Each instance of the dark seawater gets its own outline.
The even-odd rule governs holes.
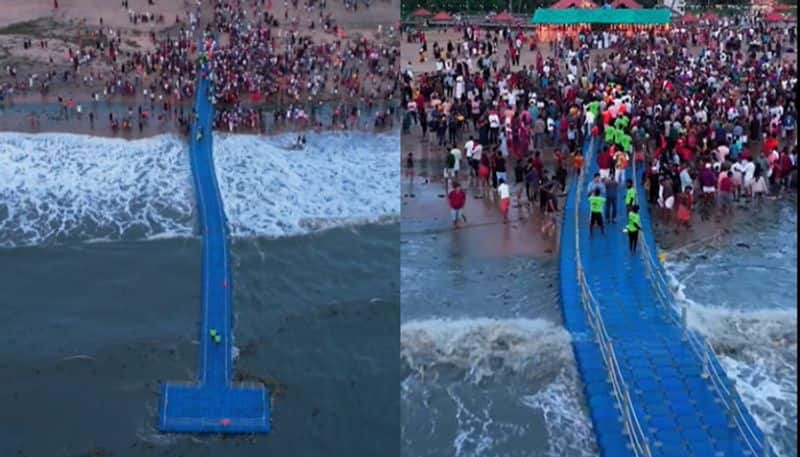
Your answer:
[[[782,457],[797,457],[797,219],[796,198],[785,201],[768,201],[761,207],[741,207],[737,209],[737,220],[723,235],[704,242],[668,248],[669,259],[665,265],[675,288],[679,306],[687,306],[689,325],[697,330],[712,344],[728,376],[736,381],[738,390],[761,430],[766,433],[773,449]]]
[[[450,230],[433,231],[436,221],[418,221],[403,219],[401,238],[401,362],[402,454],[407,457],[548,456],[595,456],[597,452],[570,344],[570,335],[562,325],[558,287],[557,260],[516,255],[488,255]]]
[[[0,351],[0,456],[52,457],[71,456],[390,456],[399,454],[399,401],[397,393],[399,338],[399,224],[340,228],[309,235],[276,239],[246,238],[233,241],[235,342],[241,353],[233,368],[236,379],[266,383],[272,390],[273,430],[269,435],[230,437],[215,435],[162,435],[155,430],[160,381],[191,381],[196,378],[200,301],[200,239],[190,238],[20,247],[0,250],[0,318],[3,322]]]

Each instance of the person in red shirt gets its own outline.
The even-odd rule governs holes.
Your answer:
[[[764,141],[763,148],[763,152],[765,156],[769,156],[771,152],[779,147],[778,141],[775,137],[770,135]]]
[[[719,186],[719,196],[720,210],[723,216],[724,215],[732,213],[733,191],[733,171],[728,171],[723,173],[723,177],[720,179]]]
[[[598,156],[597,161],[600,175],[601,179],[609,178],[610,174],[610,170],[612,162],[612,156],[610,152],[611,147],[602,151]]]
[[[789,180],[793,167],[792,161],[790,157],[786,148],[784,148],[780,155],[778,162],[778,169],[780,173],[778,177],[780,181],[780,185],[785,188],[788,188]]]
[[[532,166],[536,169],[539,176],[543,176],[544,165],[541,159],[541,155],[540,151],[535,151],[533,160],[532,161]]]
[[[573,157],[573,167],[575,175],[575,176],[579,176],[581,172],[584,163],[584,159],[582,155],[580,150],[576,150]]]
[[[451,211],[453,230],[458,228],[459,219],[463,219],[466,223],[466,218],[462,213],[466,200],[465,192],[461,188],[459,182],[453,182],[453,188],[448,195],[448,201]]]

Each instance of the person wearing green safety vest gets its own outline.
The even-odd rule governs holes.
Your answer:
[[[636,204],[637,199],[637,195],[636,190],[633,186],[632,180],[628,179],[626,181],[626,188],[627,188],[624,201],[625,205],[627,211],[630,212],[631,208]]]
[[[603,213],[606,198],[601,195],[601,190],[596,187],[593,193],[588,199],[590,208],[590,223],[589,232],[591,238],[594,225],[599,225],[602,234],[604,234]]]
[[[628,216],[628,220],[626,228],[629,240],[629,250],[631,254],[636,252],[638,241],[638,234],[641,229],[640,221],[640,217],[638,213],[639,206],[635,204],[629,209]]]

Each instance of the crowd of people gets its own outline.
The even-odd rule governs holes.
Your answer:
[[[623,144],[609,144],[595,157],[601,170],[611,170],[602,179],[613,182],[613,192],[634,176],[625,173],[635,159],[649,195],[642,197],[661,208],[664,219],[688,227],[695,212],[707,217],[730,214],[734,201],[746,202],[797,187],[796,139],[796,26],[774,26],[753,15],[743,15],[718,22],[693,26],[612,31],[583,31],[546,44],[511,28],[488,30],[465,24],[459,28],[459,38],[431,44],[435,70],[415,73],[411,60],[403,72],[402,105],[406,108],[403,124],[404,133],[417,128],[432,150],[442,151],[445,162],[445,183],[457,178],[480,191],[500,188],[500,180],[509,183],[507,171],[514,167],[514,182],[527,189],[563,190],[567,173],[578,173],[585,163],[579,149],[587,135],[598,135],[608,143],[606,125],[627,138]],[[618,90],[627,109],[625,126],[609,125],[608,109],[620,102],[609,97],[609,90]],[[428,41],[435,33],[411,32],[420,45],[419,63],[427,59]],[[545,212],[549,200],[529,191],[516,194],[521,203],[540,201]],[[543,159],[553,165],[542,168]]]
[[[276,118],[295,120],[295,127],[304,125],[302,106],[315,106],[322,102],[341,102],[353,105],[390,106],[398,89],[399,49],[388,44],[393,28],[381,31],[378,38],[356,35],[348,39],[327,11],[325,1],[284,2],[283,18],[275,17],[269,0],[214,0],[211,11],[205,11],[199,1],[196,10],[186,12],[186,19],[176,18],[178,31],[159,36],[151,32],[152,49],[123,50],[123,32],[100,27],[80,40],[85,45],[68,49],[68,68],[61,62],[51,60],[50,69],[45,73],[18,74],[16,66],[7,68],[5,78],[0,79],[0,102],[20,94],[58,92],[77,89],[93,101],[149,101],[151,111],[163,110],[165,117],[176,105],[189,104],[194,95],[199,57],[207,59],[214,90],[211,96],[217,111],[215,125],[228,131],[257,130],[263,126],[264,110],[279,112]],[[213,17],[203,29],[218,36],[218,46],[203,56],[198,48],[199,20],[204,14]],[[158,20],[157,16],[142,18],[128,10],[132,21]],[[385,124],[384,113],[376,114],[376,124]],[[348,125],[345,121],[333,126]]]

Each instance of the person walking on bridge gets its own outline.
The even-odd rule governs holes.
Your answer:
[[[618,182],[614,179],[608,178],[604,180],[606,202],[604,206],[604,219],[610,223],[616,223],[617,204]]]
[[[600,228],[601,234],[604,234],[603,213],[606,199],[602,196],[600,188],[595,188],[592,195],[588,199],[590,207],[590,224],[589,231],[590,237],[592,237],[593,227],[597,224]]]
[[[636,204],[637,200],[637,193],[635,188],[634,188],[632,180],[628,179],[626,182],[626,188],[627,188],[624,201],[627,211],[630,211],[632,207]]]
[[[599,173],[595,173],[593,180],[589,182],[587,190],[589,197],[593,195],[595,190],[600,190],[602,196],[605,197],[606,195],[606,188],[604,183]]]
[[[637,248],[639,231],[641,230],[640,217],[638,213],[639,206],[635,204],[629,209],[628,216],[628,221],[625,230],[627,232],[629,241],[629,250],[631,254],[635,253]]]

